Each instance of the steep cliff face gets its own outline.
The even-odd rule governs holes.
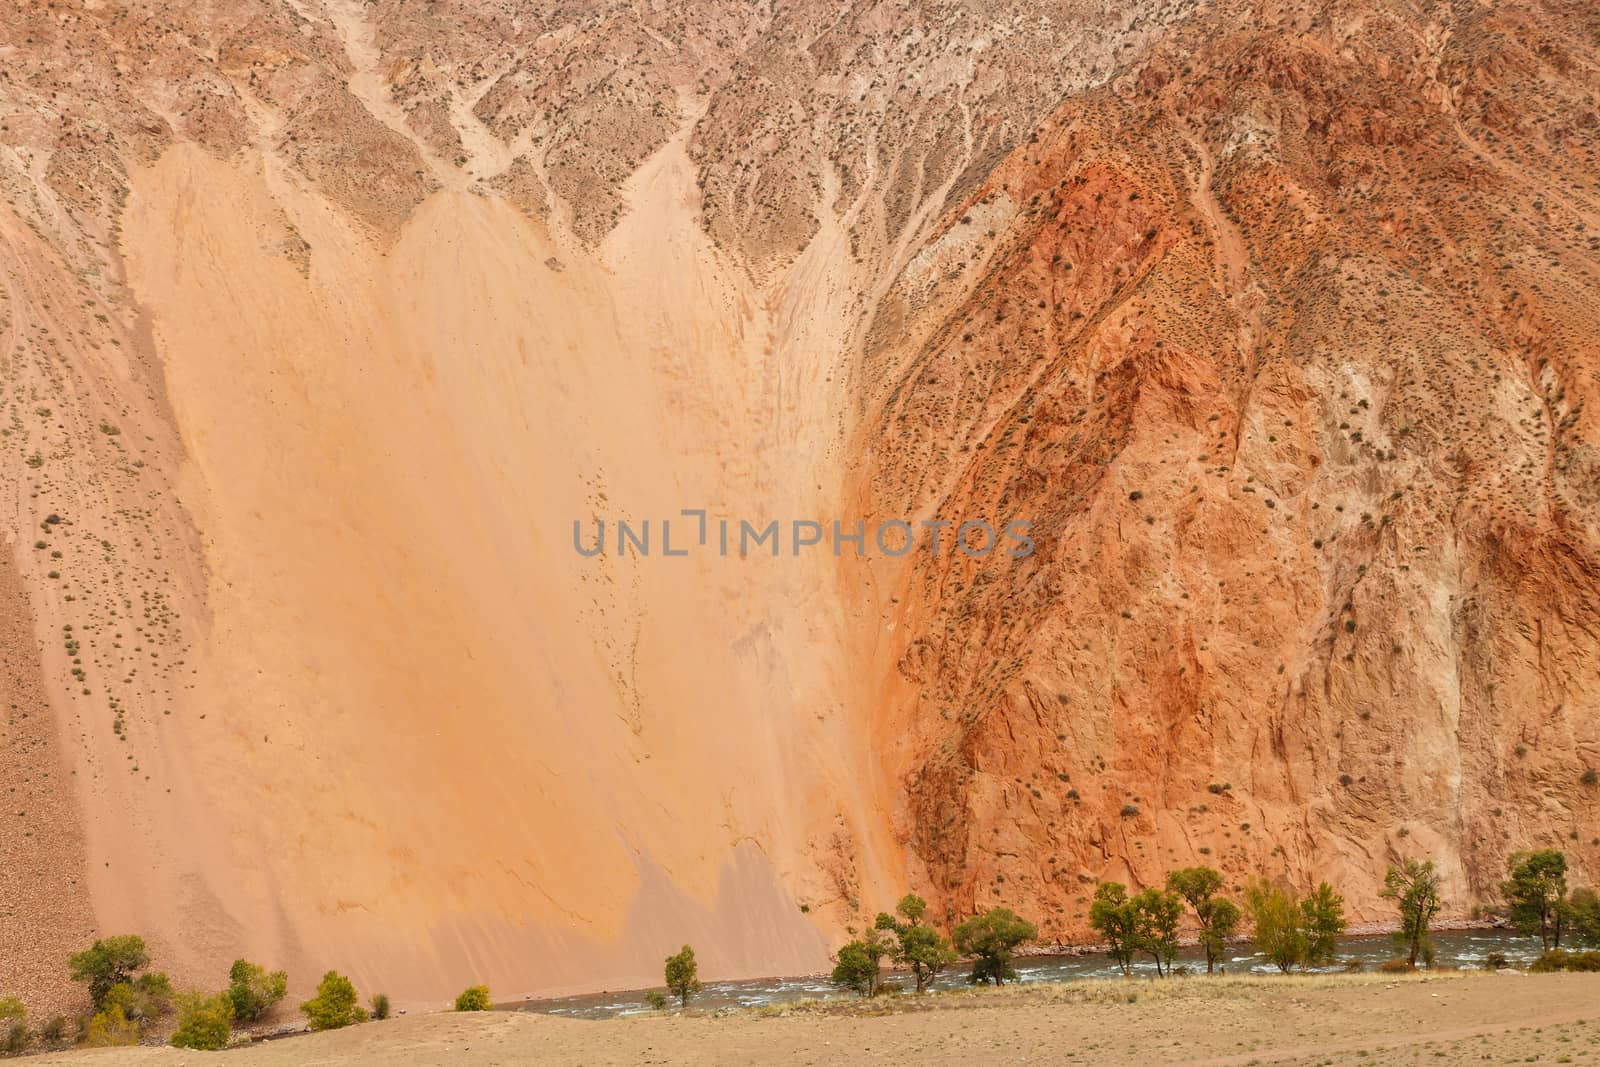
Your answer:
[[[897,572],[900,693],[885,712],[885,735],[915,734],[903,750],[907,847],[955,913],[1001,900],[1025,902],[1065,936],[1080,932],[1094,880],[1154,884],[1173,866],[1211,862],[1237,881],[1258,872],[1340,883],[1362,916],[1374,916],[1384,865],[1409,854],[1440,860],[1454,911],[1489,899],[1507,852],[1534,844],[1565,847],[1586,873],[1600,860],[1593,828],[1600,791],[1581,778],[1600,758],[1596,428],[1590,411],[1600,339],[1592,301],[1600,266],[1595,17],[1587,8],[1400,10],[1336,4],[1260,21],[1242,9],[1188,24],[1104,89],[1070,100],[986,180],[878,311],[883,355],[868,359],[883,413],[860,429],[866,491],[877,505],[950,518],[982,511],[1032,519],[1039,552],[999,574],[957,554]]]
[[[180,977],[200,982],[241,952],[285,964],[302,981],[333,965],[417,1003],[475,981],[532,992],[643,984],[686,938],[717,976],[814,969],[842,932],[909,886],[953,916],[1000,899],[1038,915],[1051,935],[1080,934],[1085,888],[1102,876],[1149,884],[1179,862],[1338,881],[1365,914],[1389,858],[1421,852],[1442,861],[1456,910],[1483,899],[1511,849],[1556,842],[1592,871],[1598,615],[1595,290],[1600,269],[1596,16],[1581,5],[1100,4],[624,5],[325,0],[57,3],[0,11],[0,336],[6,427],[0,481],[18,610],[5,630],[7,788],[29,801],[0,830],[8,871],[55,871],[4,936],[28,990],[69,1001],[57,967],[66,939],[136,928]],[[733,520],[1029,521],[1034,555],[940,553],[662,558],[573,552],[571,523],[676,518],[685,507]]]

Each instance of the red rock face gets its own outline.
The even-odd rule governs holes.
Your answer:
[[[898,574],[899,686],[884,731],[917,738],[891,758],[907,794],[906,842],[952,915],[1004,900],[1034,910],[1061,936],[1081,933],[1092,883],[1103,877],[1151,885],[1173,867],[1208,862],[1240,881],[1259,872],[1341,884],[1362,916],[1374,916],[1384,866],[1413,854],[1440,860],[1456,912],[1491,899],[1507,852],[1537,844],[1565,848],[1586,876],[1600,858],[1593,827],[1599,791],[1581,779],[1600,758],[1596,428],[1585,402],[1595,390],[1600,330],[1592,299],[1600,268],[1592,97],[1597,69],[1595,14],[1572,5],[1553,12],[1472,13],[1443,26],[1368,10],[1285,17],[1257,31],[1192,22],[1104,89],[1069,100],[945,223],[948,275],[906,273],[879,308],[881,348],[867,355],[881,415],[861,429],[862,489],[879,508],[950,517],[981,512],[1031,519],[1038,552],[1017,564],[922,558]]]

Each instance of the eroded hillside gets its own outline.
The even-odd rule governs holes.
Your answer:
[[[1582,4],[1100,4],[635,6],[439,0],[238,0],[214,4],[30,1],[0,12],[0,330],[7,463],[0,467],[19,606],[7,635],[6,789],[30,800],[0,833],[10,870],[34,870],[0,948],[32,992],[67,1001],[50,963],[90,931],[141,930],[180,978],[202,980],[240,953],[280,962],[301,982],[333,965],[415,1003],[482,979],[504,994],[643,984],[685,939],[716,976],[816,969],[841,931],[911,886],[951,913],[1006,899],[1074,936],[1093,879],[1154,880],[1176,862],[1340,880],[1361,912],[1387,859],[1418,850],[1442,860],[1458,911],[1484,899],[1509,850],[1557,840],[1591,870],[1595,747],[1596,466],[1585,396],[1595,388],[1599,24]],[[1029,559],[791,557],[583,558],[571,548],[572,521],[658,520],[698,507],[731,519],[1027,519],[1039,550]]]
[[[888,703],[886,737],[907,733],[909,849],[956,913],[997,900],[1028,901],[1065,934],[1080,929],[1095,880],[1154,884],[1172,867],[1210,862],[1240,881],[1261,870],[1336,881],[1374,918],[1385,865],[1415,853],[1440,860],[1457,909],[1492,900],[1508,852],[1539,843],[1600,861],[1593,825],[1600,793],[1582,777],[1597,761],[1600,487],[1591,400],[1600,345],[1593,295],[1600,279],[1596,19],[1587,7],[1381,9],[1340,3],[1243,31],[1206,18],[1185,26],[1105,88],[1073,98],[982,185],[880,308],[882,412],[861,431],[874,499],[943,516],[986,509],[1033,518],[1041,550],[999,583],[958,555],[903,576],[901,694]]]

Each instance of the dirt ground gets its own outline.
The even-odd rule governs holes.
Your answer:
[[[214,1054],[152,1048],[54,1054],[35,1061],[41,1064],[195,1064],[224,1055],[230,1067],[272,1067],[276,1065],[580,1063],[584,1064],[865,1063],[956,1063],[1225,1064],[1600,1063],[1600,975],[1465,974],[1396,980],[1380,976],[1191,979],[1160,982],[1094,982],[962,992],[872,1003],[813,1004],[719,1016],[696,1015],[584,1021],[521,1013],[416,1016]]]

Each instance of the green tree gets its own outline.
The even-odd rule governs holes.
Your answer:
[[[926,901],[915,893],[908,893],[900,899],[896,906],[896,911],[906,923],[914,926],[919,924],[926,911]]]
[[[1184,899],[1194,911],[1199,925],[1198,941],[1205,953],[1208,973],[1214,973],[1216,961],[1222,956],[1227,940],[1235,933],[1240,917],[1240,911],[1234,903],[1216,895],[1224,885],[1222,875],[1214,869],[1206,866],[1197,866],[1174,871],[1168,875],[1167,888]]]
[[[366,1012],[360,1005],[358,996],[352,982],[346,977],[330,970],[321,979],[314,997],[299,1006],[315,1030],[328,1030],[340,1028],[366,1020]]]
[[[242,1022],[252,1022],[262,1017],[286,995],[287,977],[284,970],[268,972],[261,966],[243,959],[235,959],[229,971],[230,982],[226,993],[232,1006],[232,1017]]]
[[[1329,964],[1336,959],[1339,939],[1347,928],[1343,898],[1325,881],[1320,883],[1315,891],[1300,903],[1303,915],[1306,947],[1304,961],[1308,965]]]
[[[137,935],[119,935],[95,941],[90,948],[68,957],[71,980],[87,982],[91,1001],[97,1013],[103,1006],[107,995],[114,986],[130,982],[134,973],[148,965],[149,956],[143,939]]]
[[[679,998],[681,1006],[686,1006],[690,997],[704,988],[697,975],[697,964],[693,949],[685,944],[679,953],[667,958],[665,962],[665,983],[670,993]]]
[[[1295,894],[1258,878],[1246,887],[1245,898],[1246,910],[1253,924],[1253,939],[1258,950],[1285,973],[1307,960],[1308,943],[1304,922],[1305,915]]]
[[[1592,947],[1600,945],[1600,900],[1593,889],[1584,887],[1573,890],[1567,902],[1565,928],[1570,931],[1572,939],[1581,945]]]
[[[881,950],[870,946],[867,941],[857,939],[848,942],[840,948],[835,957],[835,966],[830,977],[833,983],[869,998],[876,994],[880,978],[880,962],[883,954]]]
[[[456,999],[454,1005],[454,1010],[458,1012],[485,1011],[493,1010],[493,1003],[489,988],[485,985],[474,985],[464,990]]]
[[[1206,902],[1200,915],[1202,924],[1200,942],[1207,955],[1208,974],[1212,972],[1215,962],[1222,958],[1229,939],[1235,935],[1241,919],[1241,910],[1233,901],[1217,896]]]
[[[370,1001],[370,1014],[372,1019],[381,1021],[389,1018],[391,1013],[391,1004],[390,999],[386,993],[379,992],[373,995]]]
[[[1139,950],[1148,952],[1156,962],[1158,977],[1169,973],[1178,948],[1178,928],[1182,912],[1182,900],[1177,894],[1152,887],[1142,891],[1131,900],[1136,922],[1136,939]]]
[[[1567,860],[1558,849],[1515,853],[1509,860],[1509,877],[1501,886],[1501,891],[1507,902],[1510,918],[1520,932],[1527,934],[1538,932],[1545,951],[1560,946],[1561,920],[1565,908],[1567,889],[1566,878]]]
[[[231,1037],[231,1022],[234,1010],[233,1001],[229,993],[224,992],[215,995],[187,994],[179,998],[178,1025],[169,1042],[176,1047],[203,1050],[219,1050],[227,1047]]]
[[[664,992],[652,989],[645,992],[644,997],[645,1003],[652,1011],[663,1011],[670,1001]]]
[[[881,929],[893,934],[895,942],[892,948],[892,956],[896,963],[909,968],[913,974],[916,992],[921,993],[940,972],[956,960],[957,954],[947,938],[937,930],[920,922],[926,911],[926,902],[917,894],[907,894],[898,902],[896,909],[899,919],[880,913],[876,925]]]
[[[1140,947],[1140,917],[1123,883],[1103,882],[1097,886],[1088,915],[1090,925],[1108,946],[1107,955],[1116,961],[1125,976],[1131,975],[1133,959]]]
[[[1010,963],[1016,948],[1037,936],[1037,927],[1005,907],[995,907],[981,915],[973,916],[957,926],[954,932],[954,944],[960,952],[974,957],[974,965],[970,980],[975,983],[993,982],[1000,986],[1005,979],[1017,977]]]
[[[1400,926],[1395,935],[1397,943],[1407,951],[1407,963],[1414,968],[1420,955],[1431,965],[1434,953],[1430,930],[1432,921],[1441,906],[1440,881],[1432,861],[1406,859],[1400,867],[1390,866],[1387,871],[1382,897],[1396,901],[1400,916]]]
[[[958,958],[956,951],[948,938],[932,927],[920,925],[905,925],[898,932],[899,944],[894,954],[897,962],[910,968],[913,974],[916,992],[921,993],[941,972]]]

